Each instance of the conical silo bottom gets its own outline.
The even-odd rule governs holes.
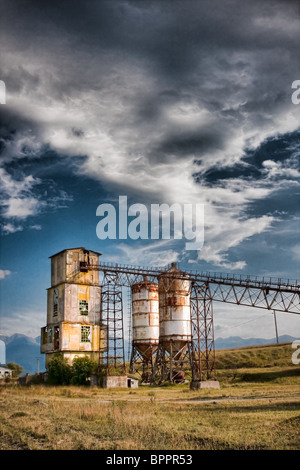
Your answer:
[[[169,341],[162,341],[165,351],[167,351],[171,357],[175,358],[179,360],[186,352],[188,345],[187,341],[183,341],[177,340],[172,341],[168,340]]]
[[[134,343],[135,348],[137,349],[140,354],[145,360],[150,361],[156,352],[158,348],[158,345],[156,344],[135,343]]]

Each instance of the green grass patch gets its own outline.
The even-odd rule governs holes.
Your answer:
[[[216,369],[228,369],[251,368],[273,367],[277,366],[284,367],[289,367],[293,366],[292,359],[292,355],[294,351],[291,346],[291,343],[282,343],[284,344],[275,345],[255,346],[236,349],[230,349],[216,350]]]

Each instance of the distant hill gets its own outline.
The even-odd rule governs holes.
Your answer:
[[[236,336],[224,338],[219,338],[215,339],[215,349],[227,349],[244,347],[251,346],[256,346],[270,344],[276,344],[276,338],[269,339],[259,338],[243,338]],[[299,338],[292,337],[288,335],[279,336],[279,343],[287,343],[292,342]]]
[[[37,372],[38,364],[37,358],[40,358],[39,363],[39,371],[42,372],[45,370],[45,355],[40,353],[40,337],[32,338],[22,334],[15,334],[11,336],[0,336],[0,339],[3,340],[6,345],[6,362],[8,363],[13,362],[19,364],[23,369],[23,374],[28,373],[33,374]]]
[[[224,376],[223,370],[227,376],[229,370],[236,371],[238,369],[263,369],[263,370],[251,372],[251,377],[249,376],[247,380],[261,379],[268,380],[273,380],[285,376],[300,376],[300,367],[293,363],[292,358],[293,349],[290,342],[286,343],[245,346],[241,348],[223,349],[216,350],[216,366],[218,378]],[[281,372],[272,370],[273,367],[281,368]],[[239,372],[243,375],[245,372]]]
[[[45,371],[45,355],[40,353],[40,337],[32,338],[22,334],[15,334],[11,336],[0,336],[0,340],[3,340],[6,345],[6,363],[13,362],[19,364],[23,369],[23,374],[28,373],[33,374],[37,372],[38,362],[37,358],[39,358],[39,371],[41,372]],[[217,338],[215,341],[215,350],[236,348],[269,344],[276,344],[276,338],[269,339],[255,338],[227,337],[229,338]],[[287,335],[283,335],[279,337],[279,343],[288,343],[298,339]],[[126,360],[128,360],[128,341],[125,340],[125,352]]]

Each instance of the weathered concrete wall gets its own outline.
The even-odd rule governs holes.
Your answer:
[[[92,284],[96,285],[99,284],[99,272],[97,271],[79,272],[80,262],[88,262],[93,265],[97,265],[99,261],[99,255],[92,251],[87,251],[82,248],[76,248],[72,249],[66,250],[51,257],[51,287],[65,282],[73,282],[79,284]]]
[[[101,377],[99,381],[99,385],[104,388],[114,388],[119,387],[126,388],[128,387],[128,383],[127,376],[104,376],[106,377]]]
[[[103,348],[104,338],[105,333],[103,329],[101,329],[99,325],[89,325],[81,323],[60,322],[59,326],[49,326],[43,329],[42,328],[41,349],[42,353],[52,352],[60,350],[61,351],[93,352],[98,352],[99,348]],[[87,327],[90,329],[88,338],[88,341],[82,341],[82,327]]]
[[[80,267],[80,261],[95,265],[99,264],[99,254],[82,248],[75,249],[65,250],[51,257],[51,286],[47,292],[47,326],[41,330],[41,353],[47,354],[62,351],[71,363],[75,356],[85,353],[92,358],[98,360],[99,348],[103,347],[104,329],[100,329],[101,295],[101,288],[99,284],[99,271],[89,271],[85,273],[78,272]],[[87,333],[88,339],[82,340],[82,328]]]
[[[138,380],[134,379],[132,379],[128,378],[128,387],[136,389],[134,388],[138,388]]]
[[[218,381],[216,380],[209,380],[205,381],[192,381],[190,385],[190,389],[193,390],[202,389],[206,389],[211,388],[220,389],[220,385]]]
[[[101,287],[98,286],[63,283],[58,286],[49,288],[47,292],[47,325],[57,323],[63,321],[80,322],[96,324],[100,325],[101,295]],[[84,301],[88,303],[88,315],[82,315],[79,306],[80,301]]]

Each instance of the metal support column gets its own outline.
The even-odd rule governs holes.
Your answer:
[[[106,375],[114,375],[120,373],[125,374],[126,372],[125,362],[124,339],[123,313],[122,290],[122,287],[116,284],[113,276],[105,275],[104,278],[102,290],[102,304],[101,315],[102,313],[101,323],[104,329],[104,342],[103,346],[100,350],[99,358],[101,358],[101,362],[99,364],[99,369],[103,371]]]
[[[216,378],[215,369],[215,357],[214,338],[212,298],[208,283],[194,282],[192,283],[191,302],[191,311],[192,333],[192,372],[193,380],[213,380]]]
[[[152,381],[153,372],[155,361],[155,355],[157,350],[157,346],[153,345],[149,345],[149,346],[143,353],[133,342],[132,349],[129,372],[132,374],[136,373],[140,375],[142,383],[151,383]]]
[[[191,343],[187,342],[179,349],[169,340],[167,348],[163,341],[160,343],[156,354],[156,358],[153,370],[152,381],[154,383],[162,383],[166,381],[178,383],[184,382],[186,375],[190,375],[191,371]]]

